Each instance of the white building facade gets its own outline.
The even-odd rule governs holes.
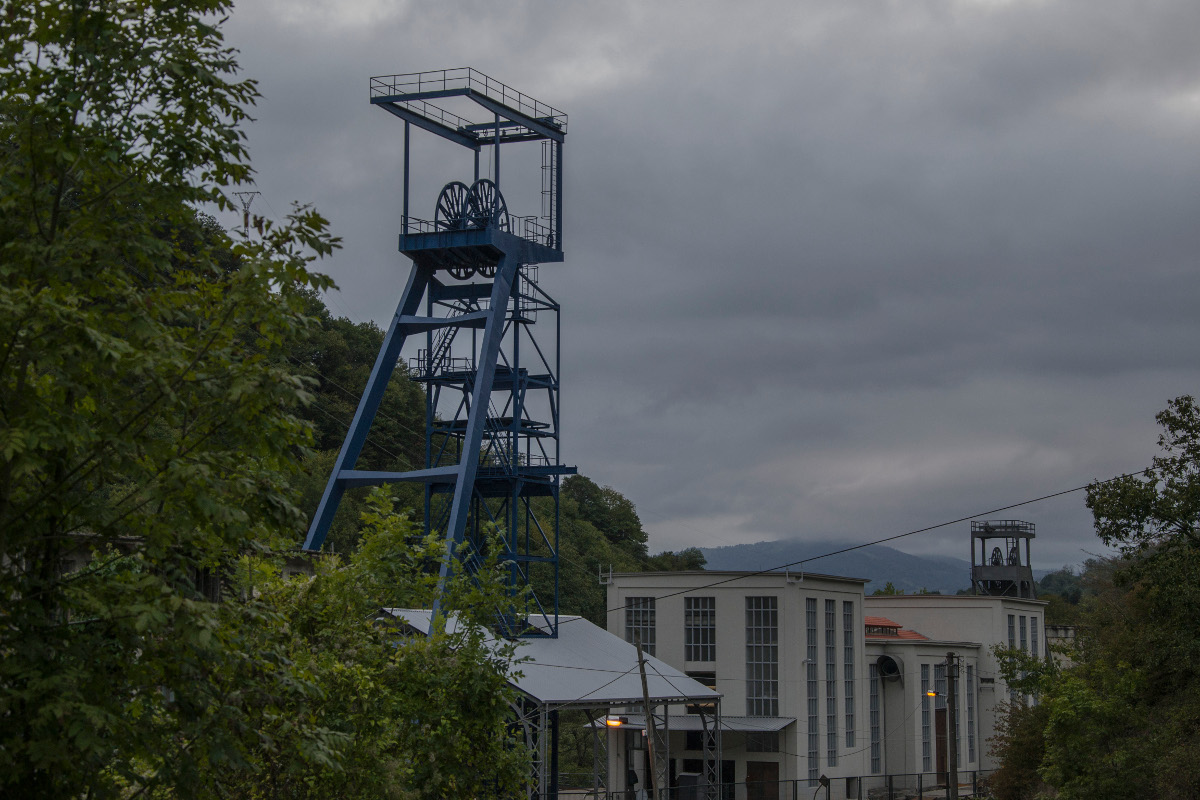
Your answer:
[[[609,587],[609,631],[631,642],[637,636],[655,656],[701,682],[710,682],[722,693],[721,710],[725,723],[722,744],[722,781],[762,785],[749,795],[768,797],[780,796],[771,786],[792,781],[865,775],[868,744],[863,597],[864,579],[808,574],[771,573],[756,575],[703,571],[662,573],[624,573],[611,575]],[[684,737],[672,742],[672,754],[691,761]],[[859,796],[855,785],[848,796]]]
[[[894,787],[935,784],[947,768],[947,653],[954,653],[956,666],[958,769],[969,778],[994,767],[986,742],[994,730],[998,706],[1011,696],[1000,675],[994,646],[1011,646],[1044,653],[1044,602],[1008,597],[921,595],[864,596],[865,579],[813,574],[698,571],[612,574],[608,589],[608,631],[630,642],[640,640],[649,653],[722,693],[722,783],[747,784],[745,797],[790,797],[789,781],[812,787],[822,775],[830,780],[830,798],[860,798],[892,781]],[[699,755],[688,750],[688,736],[677,732],[671,739],[672,772],[690,773]],[[687,721],[671,727],[683,731]]]

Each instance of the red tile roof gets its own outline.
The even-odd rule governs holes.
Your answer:
[[[900,628],[899,624],[887,618],[878,616],[866,616],[864,622],[866,626],[889,627]]]
[[[884,633],[877,631],[867,631],[864,638],[877,639],[910,640],[929,640],[926,636],[914,631],[901,628],[900,624],[884,617],[874,616],[866,616],[864,622],[865,628],[883,628],[895,630],[895,633]]]
[[[912,630],[903,629],[899,631],[898,639],[916,640],[929,640],[928,637]]]

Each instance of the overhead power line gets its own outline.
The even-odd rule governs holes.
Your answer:
[[[660,595],[655,595],[653,599],[663,599],[705,590],[717,586],[769,573],[819,560],[825,558],[869,547],[924,533],[957,524],[1085,490],[1090,486],[1110,483],[1145,474],[1149,468],[1145,468],[1098,481],[1094,481],[1083,485],[992,509],[979,512],[951,520],[821,554],[755,571],[748,572],[714,581],[702,585]],[[627,603],[605,610],[609,613],[627,608]],[[576,620],[566,620],[559,624],[567,624]]]

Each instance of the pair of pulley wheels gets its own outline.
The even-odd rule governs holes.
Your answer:
[[[434,218],[437,230],[476,230],[494,227],[508,233],[511,224],[505,201],[496,184],[489,179],[484,178],[475,181],[469,188],[462,182],[454,181],[444,186],[437,200]],[[456,279],[465,280],[477,272],[485,278],[494,277],[496,267],[492,265],[479,267],[450,267],[449,272]]]

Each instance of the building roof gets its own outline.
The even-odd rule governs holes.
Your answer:
[[[879,595],[868,594],[864,596],[865,605],[916,604],[955,604],[981,607],[990,605],[1011,603],[1044,606],[1048,605],[1048,601],[1036,599],[994,595],[921,594]]]
[[[705,582],[714,586],[729,583],[731,579],[759,577],[785,577],[794,582],[800,583],[807,578],[832,581],[866,584],[873,579],[823,574],[799,569],[780,569],[756,571],[734,570],[690,570],[647,572],[612,572],[609,577],[614,578],[645,578],[660,579],[666,576],[707,576],[710,580]]]
[[[643,695],[636,648],[630,644],[581,617],[559,615],[558,638],[529,638],[520,640],[513,671],[520,672],[511,682],[521,691],[538,701],[550,705],[598,706],[643,703]],[[666,702],[718,699],[722,695],[651,655],[645,657],[648,693],[651,701]],[[418,632],[427,633],[430,625],[431,610],[390,608],[382,610],[392,617],[402,620]],[[448,620],[447,628],[453,631],[459,622],[455,616]]]
[[[928,637],[915,631],[901,628],[900,624],[885,617],[877,616],[865,616],[864,621],[865,638],[872,639],[907,640],[929,641]]]
[[[864,617],[864,623],[866,626],[893,627],[900,628],[899,624],[885,617],[868,615]]]
[[[733,732],[774,732],[782,730],[796,721],[794,717],[770,717],[720,716],[720,727],[722,731]],[[704,723],[699,714],[670,714],[668,720],[668,730],[673,731],[704,731]],[[623,714],[619,715],[627,720],[620,726],[638,730],[645,729],[645,714]]]

